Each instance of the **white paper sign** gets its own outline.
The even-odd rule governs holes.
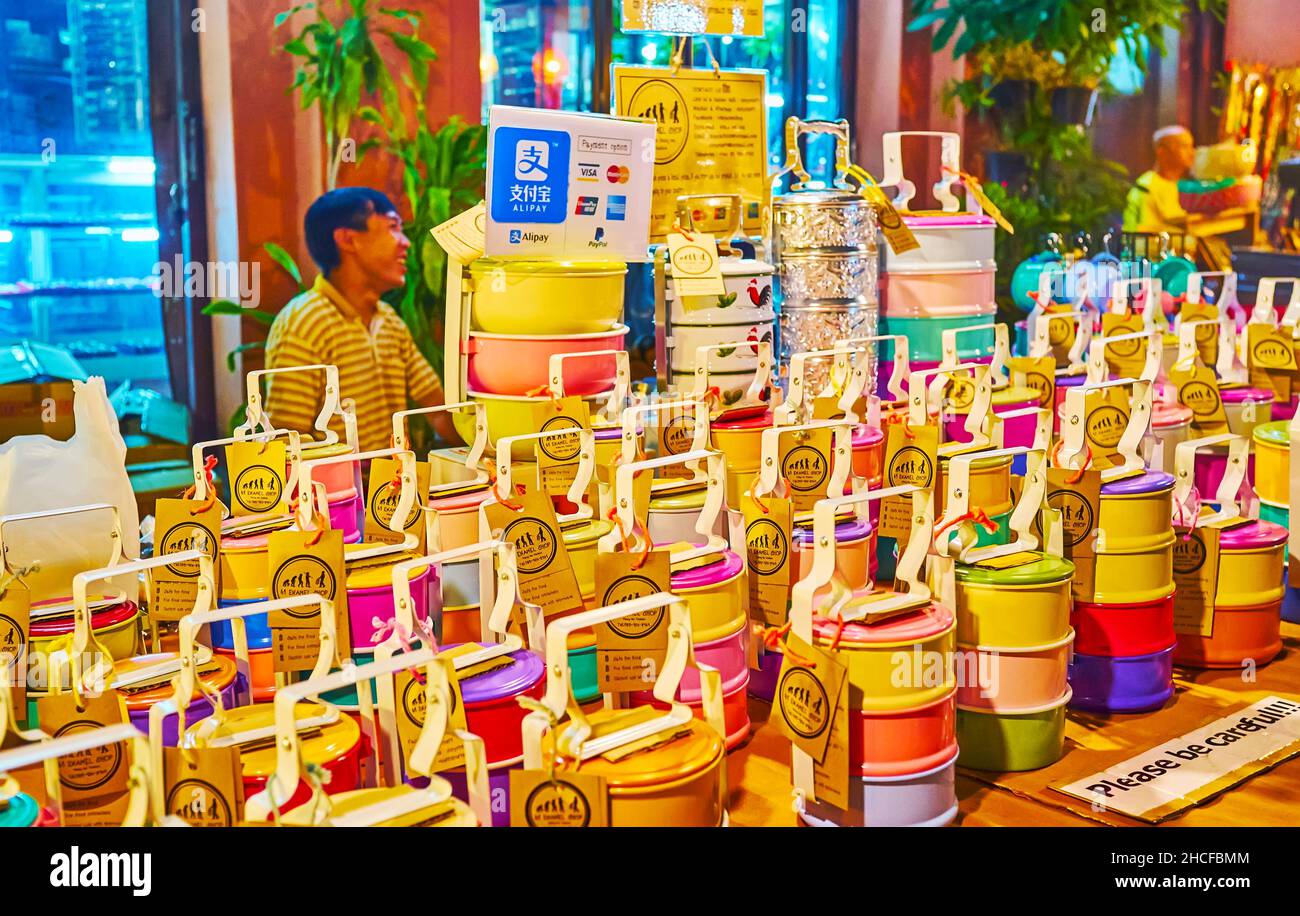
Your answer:
[[[647,262],[654,161],[655,126],[652,122],[592,114],[492,105],[489,115],[486,254],[499,257],[602,260]]]
[[[1095,774],[1054,789],[1112,811],[1147,821],[1161,820],[1237,783],[1268,765],[1300,751],[1300,702],[1272,696],[1193,730]]]

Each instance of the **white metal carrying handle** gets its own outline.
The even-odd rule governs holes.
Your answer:
[[[896,401],[904,401],[907,397],[906,381],[911,372],[908,339],[905,335],[890,335],[886,334],[842,339],[839,343],[847,346],[858,347],[871,343],[886,341],[892,341],[894,346],[891,374],[885,388]],[[879,425],[878,421],[872,425]]]
[[[244,436],[260,427],[267,433],[275,431],[268,414],[264,411],[260,384],[262,377],[291,372],[322,372],[326,376],[321,409],[314,423],[315,430],[323,435],[320,444],[331,445],[338,442],[338,435],[329,428],[329,421],[340,408],[340,392],[338,366],[323,364],[304,365],[255,370],[246,373],[247,402],[245,422],[235,429],[235,436]]]
[[[846,422],[856,425],[860,420],[853,408],[867,385],[866,364],[867,349],[839,343],[833,348],[796,353],[791,358],[788,392],[785,401],[774,410],[774,426],[788,426],[798,421],[805,396],[810,401],[819,394],[805,391],[805,367],[808,360],[833,359],[834,363],[828,389],[833,391],[835,378],[843,381],[843,389],[837,401],[837,409],[844,413]]]
[[[590,519],[593,515],[594,509],[585,500],[595,466],[595,445],[594,432],[589,428],[566,427],[561,429],[504,437],[496,443],[496,467],[498,492],[511,493],[513,487],[512,474],[512,448],[515,443],[526,441],[542,442],[576,434],[579,438],[579,449],[578,466],[575,478],[566,495],[567,499],[578,507],[574,513],[556,517],[559,522]]]
[[[761,461],[758,482],[754,489],[756,495],[761,496],[774,492],[782,477],[781,458],[781,440],[788,436],[799,436],[827,429],[833,432],[827,495],[841,495],[850,475],[852,447],[851,443],[852,427],[848,418],[835,420],[824,420],[788,426],[775,426],[763,430],[760,439],[760,449]]]
[[[206,610],[215,597],[213,567],[207,553],[196,549],[152,557],[79,573],[73,577],[73,633],[66,660],[69,666],[69,684],[76,698],[83,696],[86,653],[93,648],[95,664],[90,671],[97,681],[102,676],[106,681],[113,671],[113,659],[94,633],[88,601],[89,584],[123,575],[135,575],[158,567],[198,561],[201,586],[197,594],[198,609]],[[53,690],[60,690],[63,682],[62,652],[53,652],[50,659],[50,682]],[[141,670],[137,675],[123,681],[133,683],[165,673],[165,662]]]
[[[1094,312],[1087,309],[1069,311],[1051,312],[1045,314],[1034,324],[1030,325],[1030,334],[1029,357],[1044,357],[1052,355],[1051,326],[1054,321],[1063,320],[1073,324],[1074,338],[1067,355],[1067,364],[1064,370],[1068,373],[1087,370],[1083,354],[1088,351],[1093,335]]]
[[[1113,283],[1111,289],[1112,296],[1110,304],[1110,312],[1117,314],[1128,314],[1130,310],[1129,292],[1131,288],[1138,293],[1145,293],[1142,314],[1144,327],[1149,330],[1156,326],[1158,315],[1163,306],[1162,281],[1154,276],[1144,276],[1118,280]]]
[[[296,516],[297,527],[303,531],[315,530],[314,514],[327,515],[329,507],[322,488],[314,485],[313,472],[318,467],[342,463],[355,463],[376,458],[396,457],[399,462],[400,489],[397,503],[388,524],[390,531],[401,536],[403,541],[392,544],[381,544],[347,553],[347,561],[356,561],[389,555],[415,549],[419,542],[418,535],[405,531],[404,525],[417,501],[416,457],[409,449],[389,448],[314,459],[302,462],[300,472],[301,484]]]
[[[1159,327],[1143,331],[1091,338],[1088,353],[1087,380],[1090,384],[1106,381],[1109,374],[1109,362],[1106,356],[1106,348],[1115,343],[1131,340],[1146,340],[1145,360],[1139,378],[1153,383],[1158,377],[1162,364],[1165,331]]]
[[[601,410],[600,416],[607,422],[612,424],[617,422],[621,411],[628,398],[630,390],[630,364],[628,351],[606,349],[591,351],[552,354],[549,359],[549,386],[554,397],[559,398],[564,397],[563,370],[565,361],[600,358],[606,359],[612,356],[615,360],[615,384],[605,405]]]
[[[120,512],[116,505],[108,503],[94,503],[54,509],[0,516],[0,570],[18,574],[22,571],[14,569],[9,556],[9,545],[5,543],[3,535],[3,526],[17,523],[40,522],[49,519],[94,512],[106,511],[111,514],[112,526],[109,534],[110,540],[110,557],[106,565],[111,567],[116,565],[121,561],[123,554],[123,539]]]
[[[624,410],[622,416],[622,430],[619,462],[630,463],[638,459],[638,440],[637,419],[641,416],[678,410],[691,412],[693,424],[692,441],[687,451],[703,451],[709,449],[709,413],[703,400],[673,401],[633,405]],[[703,469],[698,463],[690,467],[692,483],[704,483],[706,476]],[[666,454],[665,445],[661,440],[658,449]]]
[[[1053,430],[1053,412],[1051,408],[1026,407],[1000,414],[994,414],[992,418],[995,431],[993,438],[998,444],[994,447],[1003,448],[1002,426],[1006,421],[1020,417],[1035,416],[1035,428],[1031,448],[1036,449],[1050,449]]]
[[[1220,278],[1223,282],[1216,302],[1222,312],[1230,302],[1236,304],[1237,298],[1238,274],[1234,271],[1195,271],[1188,274],[1186,294],[1186,302],[1190,304],[1198,304],[1202,302],[1202,294],[1205,280],[1213,278]]]
[[[914,426],[924,425],[930,419],[928,378],[956,371],[969,370],[974,376],[975,393],[963,428],[971,438],[970,443],[956,443],[940,444],[940,455],[946,455],[961,451],[977,450],[989,446],[992,440],[986,422],[991,413],[992,391],[987,364],[967,362],[948,368],[933,368],[914,371],[909,379],[908,392],[908,423]]]
[[[1063,314],[1059,312],[1049,312],[1048,307],[1054,302],[1067,303],[1083,307],[1091,292],[1092,264],[1086,260],[1069,265],[1054,262],[1043,265],[1038,277],[1037,297],[1028,317],[1031,323],[1046,314]],[[1059,275],[1061,297],[1055,295],[1054,281]],[[1073,297],[1070,295],[1069,280],[1072,276],[1075,280]]]
[[[834,121],[820,120],[803,120],[792,115],[785,122],[786,161],[783,167],[771,175],[770,182],[774,182],[786,174],[793,173],[796,179],[790,186],[790,190],[796,192],[804,190],[813,179],[803,164],[798,138],[806,134],[828,134],[835,137],[835,172],[830,187],[846,190],[850,187],[846,179],[850,165],[850,126],[846,118]]]
[[[264,820],[291,799],[305,769],[299,734],[301,723],[294,715],[298,702],[317,700],[321,694],[375,679],[379,685],[380,707],[394,702],[390,676],[402,670],[424,667],[426,699],[425,719],[415,751],[411,754],[410,768],[430,778],[425,789],[408,788],[405,792],[333,819],[327,816],[320,822],[338,826],[372,826],[449,801],[452,787],[443,777],[427,772],[446,734],[450,713],[451,694],[444,669],[435,663],[432,648],[422,648],[406,654],[398,654],[283,687],[275,696],[276,770],[265,789],[248,800],[245,808],[251,820]],[[472,806],[481,823],[490,823],[490,802],[485,791],[487,778],[486,758],[481,739],[467,731],[458,731],[456,736],[465,743]]]
[[[673,553],[670,560],[678,563],[716,553],[728,547],[728,542],[714,531],[717,518],[722,509],[725,493],[726,465],[724,454],[716,451],[692,451],[684,453],[618,465],[615,477],[615,511],[618,522],[633,541],[639,536],[636,528],[640,527],[645,538],[649,541],[648,524],[638,525],[635,513],[634,479],[637,474],[679,464],[705,462],[707,479],[705,501],[696,521],[695,530],[705,541],[705,545]],[[615,550],[622,541],[618,525],[599,540],[598,549],[606,552]],[[646,549],[654,549],[651,542]]]
[[[1175,452],[1175,481],[1174,504],[1176,521],[1196,488],[1194,476],[1196,453],[1201,450],[1224,444],[1228,445],[1228,460],[1214,498],[1219,507],[1219,511],[1196,520],[1196,525],[1227,521],[1241,517],[1237,496],[1246,477],[1251,440],[1245,437],[1227,433],[1186,440],[1177,444]]]
[[[813,562],[808,574],[793,586],[790,616],[793,632],[811,645],[812,639],[812,619],[815,595],[832,582],[836,568],[836,520],[842,509],[852,508],[858,517],[863,517],[871,502],[895,496],[912,496],[913,531],[897,563],[894,590],[871,596],[875,583],[869,579],[866,588],[857,591],[863,600],[849,602],[854,596],[848,596],[822,615],[833,617],[838,613],[847,621],[859,620],[868,616],[891,612],[929,601],[931,592],[922,575],[933,523],[933,489],[907,485],[871,491],[865,484],[851,495],[838,495],[817,501],[813,510]]]
[[[966,564],[1039,549],[1039,541],[1032,531],[1035,520],[1041,511],[1054,519],[1052,524],[1045,523],[1044,552],[1060,556],[1063,550],[1063,540],[1058,511],[1053,509],[1047,501],[1047,449],[1040,447],[1015,447],[955,456],[949,461],[945,507],[940,527],[947,521],[955,522],[970,513],[970,476],[972,461],[1026,454],[1026,473],[1020,495],[1013,509],[1008,524],[1015,537],[1009,543],[975,548],[971,521],[960,521],[960,527],[973,536],[950,539],[941,534],[935,544],[938,551]]]
[[[294,448],[300,449],[300,435],[297,430],[270,430],[259,433],[241,432],[244,428],[239,426],[232,437],[195,442],[191,449],[191,459],[193,480],[195,489],[194,499],[200,501],[207,500],[208,494],[207,472],[205,466],[204,453],[209,450],[242,442],[258,442],[267,443],[281,437],[287,438],[286,455],[290,460],[291,468],[296,466],[294,462]],[[286,483],[286,496],[291,492],[295,475],[290,469]]]
[[[1300,314],[1300,277],[1261,277],[1257,285],[1256,302],[1250,317],[1250,323],[1259,324],[1266,324],[1272,327],[1284,326],[1295,327],[1296,319]],[[1276,286],[1280,284],[1291,284],[1291,293],[1286,310],[1280,321],[1275,310]]]
[[[1246,385],[1249,379],[1249,371],[1245,361],[1244,350],[1247,345],[1248,337],[1247,333],[1239,333],[1235,320],[1227,314],[1225,309],[1221,308],[1219,318],[1218,352],[1215,369],[1221,384],[1234,383]]]
[[[953,370],[961,361],[958,354],[957,335],[994,329],[995,342],[993,357],[987,368],[990,383],[994,389],[1005,387],[1009,383],[1005,370],[1005,363],[1010,356],[1009,335],[1007,325],[996,322],[965,327],[947,329],[942,332],[942,356],[939,369]],[[939,399],[948,382],[940,375],[931,380],[930,399]]]
[[[507,631],[511,610],[516,603],[522,604],[531,616],[537,616],[539,620],[535,625],[539,639],[529,641],[536,649],[544,640],[540,623],[540,608],[525,601],[519,591],[519,583],[514,546],[507,541],[491,540],[401,561],[393,567],[392,576],[395,621],[409,633],[419,633],[415,625],[413,600],[410,585],[410,572],[420,567],[441,565],[477,556],[480,573],[480,605],[491,609],[488,614],[480,614],[482,644],[479,650],[459,656],[455,661],[456,670],[460,670],[525,648],[521,637]],[[395,630],[380,646],[395,652],[401,645],[401,634]],[[493,573],[493,554],[496,554],[497,568]],[[535,626],[529,625],[530,635]]]
[[[740,404],[723,406],[723,410],[761,402],[763,393],[770,385],[772,366],[772,347],[769,341],[760,341],[757,345],[759,353],[754,376]],[[709,385],[709,354],[726,349],[733,349],[738,345],[732,344],[701,345],[696,350],[694,398],[701,399],[707,396]]]
[[[553,620],[547,627],[547,684],[541,701],[546,711],[536,710],[527,716],[522,725],[525,767],[532,769],[543,767],[542,736],[549,728],[552,732],[556,754],[581,761],[589,759],[668,729],[682,726],[692,719],[691,707],[677,698],[677,691],[687,664],[699,671],[706,720],[720,735],[725,737],[720,674],[716,669],[699,661],[694,649],[689,603],[670,592],[659,593]],[[649,720],[591,739],[592,730],[573,699],[568,637],[576,631],[633,615],[666,610],[668,615],[668,651],[652,690],[655,699],[670,706],[666,712]],[[562,730],[555,726],[568,712],[571,724]]]
[[[1204,319],[1200,320],[1180,322],[1178,336],[1178,352],[1174,368],[1180,371],[1187,371],[1196,367],[1200,362],[1200,353],[1196,338],[1198,329],[1203,326],[1212,326],[1217,329],[1220,324],[1219,319]]]
[[[1089,383],[1066,390],[1065,413],[1061,426],[1062,449],[1057,459],[1058,466],[1078,469],[1084,457],[1086,429],[1086,397],[1088,392],[1117,387],[1127,387],[1131,389],[1128,421],[1117,445],[1117,452],[1122,462],[1119,466],[1101,470],[1102,481],[1109,481],[1142,472],[1146,468],[1138,449],[1150,425],[1152,405],[1152,385],[1148,380],[1125,378],[1099,383]]]
[[[489,473],[479,464],[488,444],[488,434],[486,412],[480,403],[475,401],[467,401],[457,403],[417,408],[395,412],[392,417],[393,429],[393,448],[406,450],[410,448],[407,422],[411,416],[470,411],[473,417],[475,434],[465,461],[465,466],[474,476],[474,482],[482,484],[489,482]],[[429,496],[453,490],[462,490],[470,483],[466,480],[442,484],[431,484],[428,491]]]
[[[901,140],[904,136],[919,137],[937,137],[941,139],[940,158],[943,177],[931,188],[943,211],[956,213],[959,209],[959,201],[952,192],[952,186],[959,179],[961,142],[959,133],[942,131],[897,131],[885,133],[882,138],[884,169],[880,185],[897,187],[897,194],[893,201],[895,206],[905,210],[915,194],[917,186],[905,177],[901,153]],[[971,199],[976,212],[981,212],[978,203]]]
[[[166,817],[159,806],[150,803],[154,800],[149,790],[154,778],[148,744],[144,735],[128,722],[94,728],[0,752],[0,777],[38,763],[44,763],[47,803],[61,823],[63,817],[61,786],[57,763],[60,758],[123,743],[130,744],[129,787],[127,807],[122,826],[137,827],[149,824],[171,826],[178,823],[178,819]]]

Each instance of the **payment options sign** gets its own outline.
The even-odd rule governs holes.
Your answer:
[[[487,171],[487,219],[485,254],[502,257],[633,261],[648,261],[651,190],[655,157],[655,125],[647,121],[507,106],[491,106],[489,116],[489,145]]]

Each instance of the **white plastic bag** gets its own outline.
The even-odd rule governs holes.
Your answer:
[[[41,435],[16,436],[0,446],[0,517],[100,503],[116,506],[120,518],[123,558],[134,559],[139,553],[139,516],[125,465],[126,449],[102,377],[91,377],[85,382],[74,382],[74,437],[64,442]],[[10,572],[39,567],[23,576],[34,603],[65,600],[71,595],[71,579],[76,573],[105,566],[113,556],[113,512],[102,510],[42,519],[15,521],[3,526],[4,564]],[[135,600],[134,577],[112,584]]]

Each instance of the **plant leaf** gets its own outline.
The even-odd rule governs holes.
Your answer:
[[[300,292],[307,291],[303,281],[301,273],[293,258],[284,248],[273,242],[267,242],[263,244],[263,248],[271,258],[293,278],[297,284]]]

